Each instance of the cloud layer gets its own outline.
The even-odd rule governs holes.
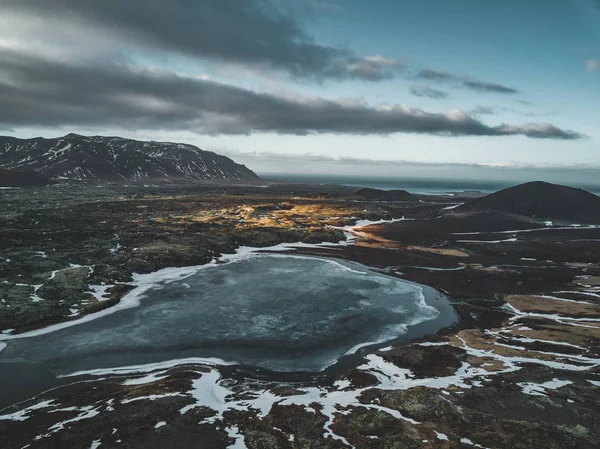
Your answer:
[[[61,30],[77,27],[85,33],[94,33],[99,40],[118,39],[151,50],[174,52],[190,57],[283,71],[299,78],[332,79],[357,79],[376,81],[391,78],[394,70],[401,66],[399,61],[379,56],[363,57],[348,49],[317,44],[291,12],[283,10],[283,3],[264,0],[143,0],[98,0],[4,0],[1,13],[20,26],[28,27],[35,33],[36,25],[53,29],[49,34],[37,36],[43,39],[61,32]]]
[[[335,133],[364,134],[418,133],[451,136],[471,135],[478,136],[522,135],[533,138],[574,139],[581,138],[579,134],[547,124],[507,125],[489,126],[456,109],[443,113],[432,113],[402,105],[374,106],[355,101],[337,101],[301,96],[287,96],[255,91],[212,81],[204,77],[194,77],[117,62],[110,63],[46,56],[47,52],[27,52],[22,49],[0,45],[0,95],[4,103],[0,111],[0,124],[6,127],[29,126],[68,126],[117,127],[145,129],[183,129],[206,134],[246,134],[256,132],[270,132],[284,134]]]
[[[303,21],[307,13],[298,3],[278,0],[46,0],[3,0],[0,5],[0,127],[7,129],[22,127],[74,127],[185,130],[207,134],[246,134],[260,132],[301,135],[312,133],[378,134],[415,133],[449,136],[492,136],[521,135],[533,138],[578,139],[582,135],[550,124],[501,125],[491,126],[479,120],[480,116],[493,113],[491,109],[475,109],[469,115],[455,108],[445,112],[430,112],[402,105],[376,105],[354,100],[336,100],[258,91],[213,80],[198,74],[198,61],[238,66],[249,73],[283,74],[306,81],[351,80],[375,82],[401,76],[435,85],[499,94],[516,94],[518,90],[503,85],[442,71],[421,69],[402,64],[398,59],[377,55],[363,56],[349,49],[320,44],[307,32]],[[436,99],[448,98],[447,91],[416,83],[410,87],[411,95]],[[322,9],[341,11],[335,4],[308,2],[313,12]],[[182,58],[176,65],[184,73],[164,70],[174,54]]]
[[[415,96],[421,97],[425,97],[437,99],[443,99],[448,97],[448,94],[446,92],[423,85],[414,85],[410,87],[410,93]]]
[[[404,77],[451,83],[451,87],[465,88],[477,92],[512,94],[518,90],[500,84],[440,71],[410,67],[396,58],[377,55],[360,55],[350,49],[319,44],[306,29],[303,19],[317,11],[343,11],[338,5],[320,1],[242,0],[87,0],[2,0],[0,7],[0,27],[33,40],[63,39],[67,46],[74,41],[88,45],[112,45],[112,52],[131,47],[137,52],[162,52],[167,55],[175,54],[201,61],[211,61],[249,68],[268,76],[278,73],[285,73],[297,79],[324,81],[350,79],[374,82]]]
[[[505,94],[515,94],[520,92],[516,89],[499,84],[483,81],[449,73],[444,71],[426,69],[421,71],[417,74],[417,78],[432,81],[444,83],[452,83],[470,90],[477,92],[481,92]]]

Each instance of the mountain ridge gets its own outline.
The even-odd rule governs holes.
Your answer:
[[[187,178],[201,180],[232,180],[239,181],[260,179],[253,171],[225,156],[188,144],[169,142],[141,141],[113,136],[87,136],[71,133],[61,137],[48,139],[39,137],[28,139],[4,136],[0,136],[0,169],[34,171],[46,178],[58,180],[90,180],[107,181],[176,178]]]

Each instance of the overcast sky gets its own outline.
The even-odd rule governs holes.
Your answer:
[[[361,172],[362,158],[388,172],[396,161],[503,166],[600,166],[600,0],[549,1],[545,0],[330,0],[0,0],[0,133],[20,137],[54,137],[71,132],[184,142],[229,155],[258,171],[308,171],[312,164],[328,164],[339,159],[346,172]]]

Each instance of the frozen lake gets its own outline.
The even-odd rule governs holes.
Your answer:
[[[456,319],[453,309],[442,295],[430,288],[374,272],[359,264],[313,257],[257,254],[224,264],[199,267],[187,276],[158,282],[145,292],[138,307],[123,310],[72,326],[41,335],[9,340],[0,354],[0,364],[16,362],[39,364],[56,375],[98,368],[105,368],[195,357],[213,357],[229,362],[277,371],[321,371],[362,346],[421,336],[452,324]]]

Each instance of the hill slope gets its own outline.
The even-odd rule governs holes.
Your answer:
[[[0,168],[0,187],[18,187],[41,186],[55,184],[55,182],[44,177],[34,172],[24,172],[4,169]]]
[[[470,201],[454,209],[450,213],[500,212],[544,219],[549,219],[567,221],[573,223],[600,223],[600,197],[582,189],[578,189],[539,181],[535,181],[508,188],[475,200]]]
[[[371,188],[364,188],[356,192],[356,195],[366,199],[385,201],[414,201],[417,199],[408,192],[404,190],[389,190],[389,191]]]
[[[54,179],[101,180],[179,178],[189,178],[205,180],[254,180],[259,178],[254,172],[228,158],[212,152],[202,150],[192,145],[162,142],[145,142],[116,137],[88,136],[69,134],[63,137],[54,139],[35,138],[31,139],[21,139],[10,137],[0,137],[0,167],[21,170],[33,170],[46,177]]]

